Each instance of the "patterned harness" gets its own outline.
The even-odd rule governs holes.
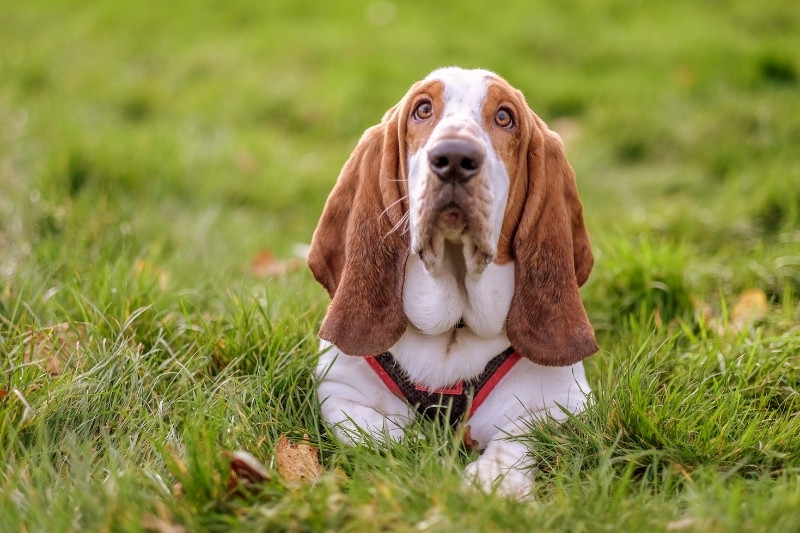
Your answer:
[[[471,416],[483,402],[499,382],[521,358],[520,354],[510,347],[489,361],[481,374],[467,381],[461,381],[447,388],[431,390],[419,384],[412,383],[406,373],[392,355],[388,352],[364,358],[391,392],[414,406],[419,413],[429,419],[447,419],[450,424],[454,426],[466,415]]]

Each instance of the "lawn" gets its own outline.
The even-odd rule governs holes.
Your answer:
[[[153,2],[30,0],[0,4],[0,531],[770,531],[800,531],[800,64],[800,12],[794,2],[513,1],[369,2]],[[316,332],[328,298],[295,256],[309,240],[326,198],[357,138],[430,69],[449,64],[494,69],[525,93],[529,105],[563,137],[577,176],[597,263],[582,296],[602,349],[586,363],[593,390],[591,409],[565,424],[532,426],[525,438],[536,460],[534,501],[514,502],[464,487],[459,474],[472,457],[455,436],[427,423],[414,424],[401,444],[349,448],[336,441],[321,423],[311,373],[317,354]],[[313,483],[291,481],[279,472],[275,450],[283,436],[295,441],[305,436],[318,450],[324,473]],[[256,485],[230,487],[229,457],[245,449],[266,465],[268,479]]]

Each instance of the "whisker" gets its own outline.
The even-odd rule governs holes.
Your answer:
[[[384,239],[390,235],[395,232],[403,226],[403,231],[399,234],[404,235],[409,231],[409,214],[405,213],[400,219],[384,236]]]
[[[383,210],[379,216],[379,218],[380,218],[387,214],[390,209],[399,203],[408,198],[409,194],[406,194],[388,206]]]
[[[408,234],[410,231],[410,218],[407,213],[403,218],[402,222],[404,222],[403,226],[404,226],[402,231],[401,234],[402,235]]]

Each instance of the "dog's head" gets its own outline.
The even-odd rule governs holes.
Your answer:
[[[312,240],[308,263],[316,279],[327,289],[332,299],[319,335],[350,355],[369,355],[388,350],[405,331],[408,321],[403,311],[402,294],[405,263],[409,253],[417,253],[432,276],[441,268],[446,241],[462,246],[467,275],[481,275],[487,264],[515,262],[515,288],[505,330],[514,348],[538,364],[567,366],[596,352],[595,337],[577,290],[587,279],[594,262],[572,168],[567,161],[561,141],[528,107],[521,92],[488,70],[439,69],[413,85],[403,99],[385,114],[381,123],[367,130],[346,164],[328,200]]]

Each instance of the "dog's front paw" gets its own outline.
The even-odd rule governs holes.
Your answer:
[[[404,437],[405,433],[403,427],[392,420],[384,419],[368,421],[363,419],[357,423],[352,419],[348,419],[330,426],[336,436],[343,442],[353,446],[361,444],[366,441],[373,440],[379,443],[387,444],[391,441],[401,441]]]
[[[482,457],[466,466],[464,474],[465,481],[470,485],[486,493],[495,493],[505,497],[521,501],[531,498],[532,482],[529,469],[521,469],[516,466],[507,466],[501,461],[491,457]]]

